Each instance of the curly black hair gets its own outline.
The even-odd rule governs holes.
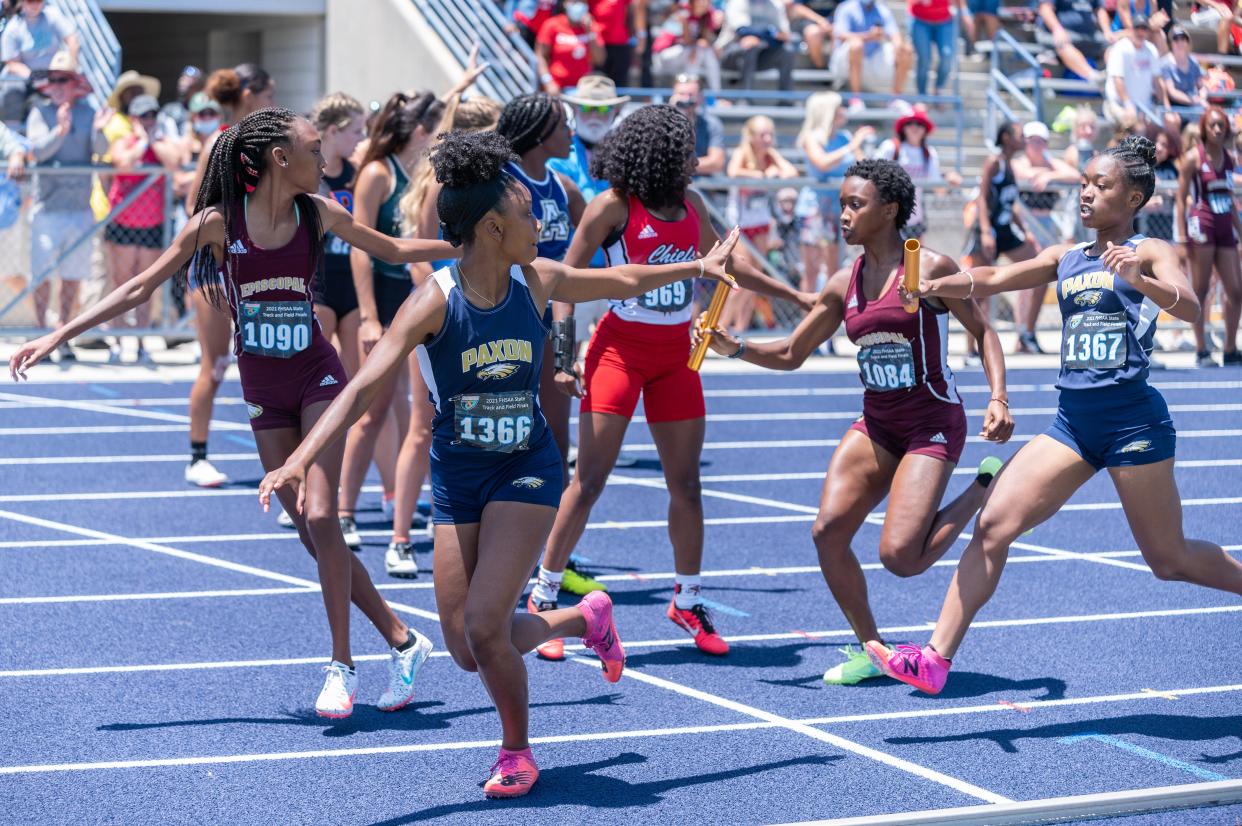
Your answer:
[[[623,196],[636,195],[645,207],[659,209],[680,206],[684,201],[686,191],[697,163],[694,126],[682,112],[670,105],[650,105],[639,109],[618,123],[597,147],[591,161],[591,175],[597,179],[604,179]]]
[[[430,158],[437,182],[443,185],[436,201],[444,239],[455,246],[472,241],[476,223],[488,212],[500,204],[513,180],[504,170],[505,163],[515,159],[511,146],[504,136],[492,131],[472,132],[457,130],[439,136],[441,140]]]
[[[1105,151],[1102,155],[1112,157],[1122,169],[1122,174],[1127,184],[1140,192],[1144,197],[1135,211],[1141,210],[1152,196],[1155,186],[1154,166],[1156,159],[1156,151],[1155,144],[1145,136],[1133,135],[1125,138],[1116,146]]]
[[[879,193],[883,203],[896,203],[898,207],[894,222],[897,231],[905,227],[912,213],[916,203],[916,189],[908,173],[897,163],[891,160],[873,159],[866,159],[849,166],[844,177],[859,177],[872,183]]]

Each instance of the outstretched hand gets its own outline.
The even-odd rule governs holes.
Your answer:
[[[701,259],[703,266],[703,277],[710,278],[728,283],[733,289],[738,289],[737,281],[728,271],[732,267],[731,255],[740,237],[740,228],[734,227],[725,239],[714,244],[711,250]]]
[[[26,371],[49,355],[58,344],[53,333],[23,344],[10,358],[10,373],[14,381],[19,381],[27,378]]]
[[[283,487],[289,486],[296,495],[296,510],[299,514],[303,513],[305,504],[306,476],[306,467],[292,462],[287,462],[284,466],[266,474],[259,486],[259,500],[265,513],[269,511],[271,496]]]
[[[709,328],[705,326],[707,313],[703,312],[695,320],[692,331],[692,348],[697,347],[704,336],[708,336],[708,345],[710,349],[720,355],[731,356],[737,353],[740,343],[738,339],[719,326]]]

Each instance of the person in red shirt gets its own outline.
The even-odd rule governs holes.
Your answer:
[[[934,86],[934,95],[945,94],[955,59],[956,32],[949,0],[909,0],[908,7],[911,18],[911,39],[916,55],[916,80],[918,95],[926,95],[933,48],[937,54],[936,80]]]
[[[617,87],[625,87],[629,85],[628,79],[634,52],[634,39],[630,17],[631,0],[589,0],[590,15],[602,40],[605,53],[605,58],[601,67],[604,74],[611,78]]]
[[[536,55],[542,90],[553,95],[559,94],[562,88],[576,86],[579,80],[591,71],[594,66],[605,62],[605,46],[598,27],[590,14],[588,3],[583,0],[572,0],[563,5],[563,10],[545,21],[538,33]]]

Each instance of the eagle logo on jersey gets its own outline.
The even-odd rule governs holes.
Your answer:
[[[504,362],[487,366],[477,371],[476,378],[483,380],[498,380],[507,378],[513,375],[518,369],[518,364],[508,362]]]
[[[1074,303],[1081,307],[1093,306],[1099,303],[1103,295],[1103,290],[1096,289],[1081,293],[1074,297]]]
[[[532,476],[525,476],[512,480],[511,484],[516,487],[530,489],[537,489],[544,486],[545,480],[541,478]]]
[[[246,405],[249,418],[252,420],[257,418],[263,414],[263,407],[259,405],[247,402]]]
[[[1129,443],[1120,449],[1119,453],[1127,453],[1148,452],[1152,447],[1151,440],[1141,439]]]

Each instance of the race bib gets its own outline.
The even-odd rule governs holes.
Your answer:
[[[466,444],[480,449],[508,453],[528,449],[533,420],[533,391],[522,390],[508,392],[461,395],[453,397],[456,443]]]
[[[639,305],[646,309],[659,312],[668,313],[679,311],[689,306],[693,295],[693,279],[685,279],[647,292],[639,298]]]
[[[289,358],[309,347],[313,314],[311,302],[302,301],[265,301],[261,302],[241,302],[239,309],[239,324],[241,332],[243,351],[251,354],[281,358]]]
[[[1115,368],[1123,366],[1126,362],[1128,351],[1126,339],[1126,317],[1124,312],[1108,313],[1088,311],[1070,317],[1065,333],[1063,347],[1064,365],[1067,369]]]
[[[857,355],[863,384],[867,390],[882,392],[915,387],[914,365],[911,345],[907,342],[885,342],[861,348]]]

